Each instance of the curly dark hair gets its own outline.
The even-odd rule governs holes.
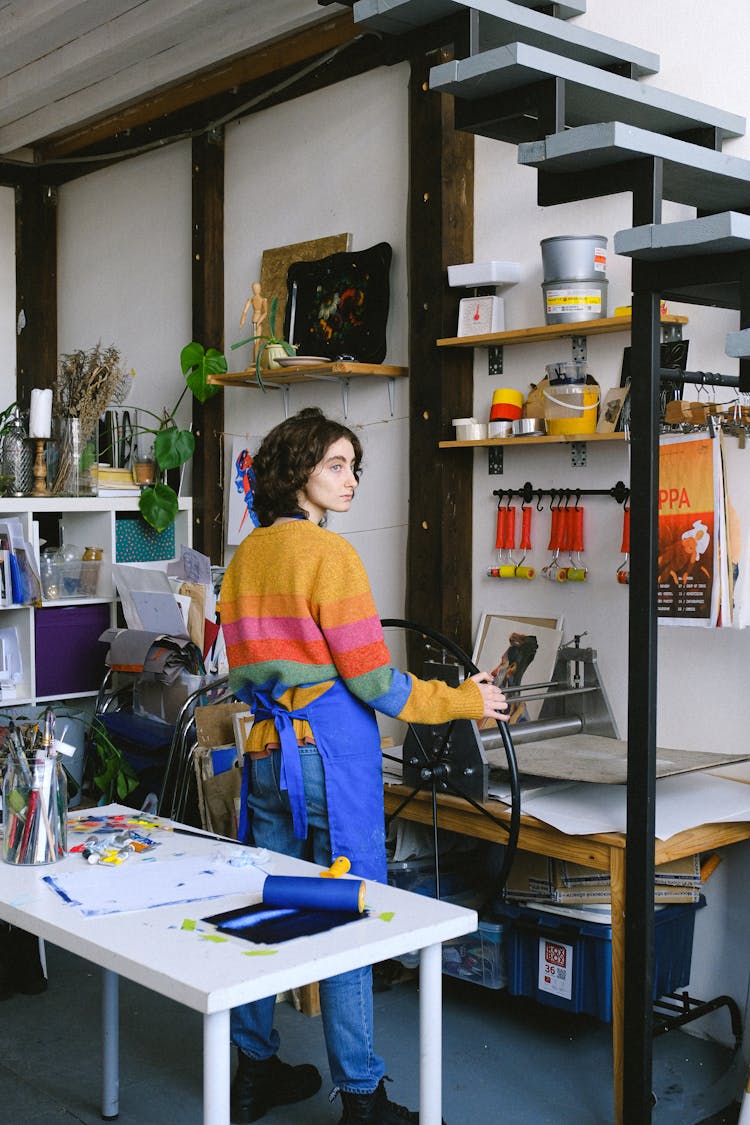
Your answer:
[[[254,509],[261,526],[269,526],[280,516],[307,516],[298,503],[297,494],[307,483],[313,470],[323,459],[329,447],[343,437],[352,443],[355,459],[353,469],[355,476],[359,479],[363,448],[358,438],[347,426],[326,417],[318,407],[307,407],[280,423],[265,436],[253,460],[253,467],[256,477],[254,493]]]

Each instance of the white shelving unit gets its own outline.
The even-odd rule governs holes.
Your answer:
[[[86,596],[62,597],[35,605],[13,605],[0,608],[0,629],[16,627],[24,678],[16,686],[15,698],[6,698],[1,702],[4,709],[41,704],[60,699],[89,698],[96,694],[98,684],[79,691],[64,690],[71,667],[81,655],[81,647],[85,642],[87,621],[96,628],[101,620],[103,629],[116,623],[117,598],[111,575],[111,566],[116,560],[116,522],[119,518],[138,513],[138,495],[129,496],[0,498],[0,520],[12,517],[20,519],[26,541],[33,545],[36,539],[34,525],[44,515],[60,518],[63,542],[81,547],[98,546],[103,549],[102,563],[95,592]],[[192,536],[192,498],[180,498],[178,515],[175,521],[175,547],[178,552],[181,544],[190,545]],[[59,668],[60,691],[55,690],[55,677]],[[142,565],[159,567],[166,564],[156,562]],[[99,614],[95,606],[104,607]]]

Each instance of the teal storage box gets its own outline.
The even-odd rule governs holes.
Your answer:
[[[505,946],[509,994],[532,997],[540,1003],[576,1013],[587,1013],[607,1022],[612,1019],[611,925],[589,921],[532,907],[505,903],[494,908],[499,919],[505,923]],[[702,897],[698,904],[688,903],[661,907],[655,911],[654,970],[654,1000],[687,984],[690,978],[695,911],[706,903]]]
[[[118,516],[115,525],[116,563],[125,563],[171,560],[175,557],[175,529],[173,523],[161,532],[156,531],[138,513],[131,516]]]

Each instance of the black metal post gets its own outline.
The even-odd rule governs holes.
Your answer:
[[[648,1125],[651,1121],[652,1051],[652,1003],[654,964],[654,859],[657,696],[657,591],[659,440],[660,295],[640,283],[637,261],[632,266],[633,296],[631,410],[631,480],[628,696],[628,753],[624,1021],[624,1063],[622,1079],[623,1121],[629,1125]],[[645,163],[633,194],[633,221],[636,226],[661,221],[662,189],[662,162],[656,160]]]

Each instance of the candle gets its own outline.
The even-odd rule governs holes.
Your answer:
[[[49,439],[51,432],[52,402],[52,391],[49,387],[44,389],[32,389],[31,394],[29,432],[30,438],[43,439]]]

